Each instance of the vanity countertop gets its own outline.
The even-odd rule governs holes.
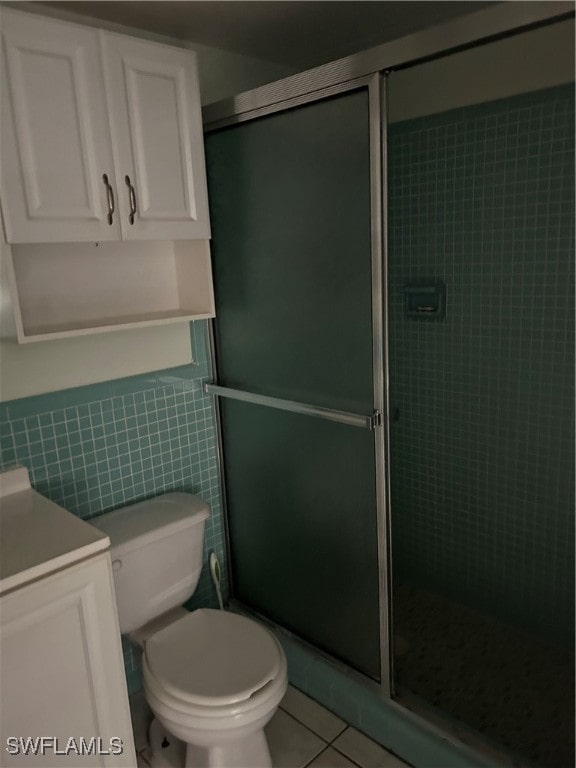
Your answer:
[[[109,538],[102,532],[32,489],[26,468],[20,467],[0,473],[0,595],[108,549],[110,545]]]

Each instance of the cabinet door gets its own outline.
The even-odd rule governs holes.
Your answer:
[[[189,51],[102,32],[103,53],[121,213],[121,222],[124,239],[189,239],[210,237],[209,226],[200,100],[195,53]]]
[[[92,241],[120,239],[120,231],[116,214],[109,221],[109,195],[115,191],[107,186],[103,175],[114,186],[112,155],[98,32],[84,27],[2,9],[2,26],[1,165],[2,209],[8,242]]]
[[[0,634],[2,653],[0,672],[3,705],[0,711],[0,729],[2,736],[2,767],[29,765],[78,768],[82,766],[133,767],[136,763],[109,557],[107,553],[6,594],[0,599],[1,617]],[[56,746],[44,743],[43,754],[32,757],[14,753],[19,743],[6,742],[8,738],[30,737],[33,741],[42,736],[58,739]],[[55,750],[66,751],[71,737],[79,748],[81,737],[95,754],[77,754],[72,746],[68,755],[57,754]],[[111,737],[122,740],[122,754],[114,754],[119,746]]]

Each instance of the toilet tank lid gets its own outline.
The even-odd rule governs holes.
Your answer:
[[[210,513],[209,505],[198,496],[183,492],[175,492],[152,498],[136,504],[120,508],[91,520],[91,524],[109,536],[113,553],[117,556],[146,545],[151,542],[179,532],[208,518]]]

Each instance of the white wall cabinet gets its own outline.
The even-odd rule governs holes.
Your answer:
[[[102,33],[102,39],[111,128],[115,158],[116,175],[122,231],[124,239],[181,239],[206,238],[210,237],[207,201],[200,99],[195,59],[186,51],[113,34]]]
[[[3,705],[1,715],[3,766],[38,766],[59,768],[89,766],[104,766],[108,768],[134,768],[136,763],[122,658],[109,553],[104,553],[8,593],[0,598],[2,664],[0,670]],[[56,754],[54,746],[45,746],[43,755],[34,756],[8,753],[8,737],[35,737],[53,736],[61,753],[73,738],[77,746],[82,736],[88,744],[94,736],[93,749],[103,754],[76,755],[73,746],[69,755]],[[114,736],[122,741],[122,754],[115,754],[118,742],[110,742]]]
[[[1,104],[1,177],[2,208],[7,240],[13,243],[100,240],[118,240],[121,236],[119,218],[108,220],[109,196],[114,194],[113,188],[105,184],[105,174],[109,184],[115,184],[113,160],[98,31],[74,25],[68,25],[31,15],[2,10],[3,69]]]
[[[205,173],[201,111],[196,60],[193,52],[29,14],[2,9],[2,34],[5,63],[2,90],[2,207],[8,243],[60,242],[130,239],[170,240],[210,237]]]
[[[18,342],[38,341],[146,325],[179,322],[215,316],[208,239],[210,235],[199,86],[194,52],[2,7],[1,154],[0,178],[2,210],[6,240],[3,244]]]

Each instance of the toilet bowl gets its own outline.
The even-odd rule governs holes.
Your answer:
[[[276,638],[260,624],[244,616],[223,610],[199,609],[190,613],[179,607],[194,593],[202,567],[204,523],[209,515],[208,505],[201,498],[185,493],[172,493],[102,515],[90,522],[109,535],[121,633],[128,635],[143,647],[142,661],[145,697],[157,720],[168,733],[185,743],[185,756],[180,768],[271,768],[271,760],[263,729],[276,710],[287,688],[286,656]],[[182,749],[170,749],[170,763],[161,743],[169,744],[171,739],[152,739],[152,768],[175,764],[182,760]]]
[[[286,661],[281,646],[271,633],[259,624],[243,616],[219,610],[199,609],[156,633],[146,641],[143,657],[143,672],[145,696],[154,714],[167,731],[186,743],[186,767],[208,766],[222,768],[269,768],[271,761],[263,730],[283,697],[287,686]]]

